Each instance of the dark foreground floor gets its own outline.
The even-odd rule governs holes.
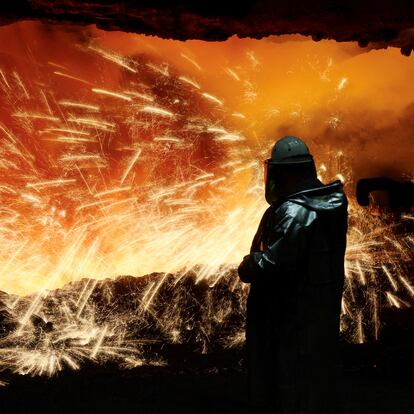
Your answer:
[[[142,367],[129,370],[120,370],[113,367],[86,367],[79,371],[66,371],[52,378],[33,378],[14,375],[8,378],[10,382],[8,386],[0,387],[0,414],[19,413],[137,413],[141,414],[152,413],[246,413],[246,387],[244,370],[240,368],[210,368],[206,366],[196,370],[183,367]],[[391,359],[381,350],[382,357],[380,366],[376,365],[375,356],[378,356],[378,350],[364,347],[345,351],[345,366],[343,380],[344,414],[403,414],[414,413],[414,378],[407,348],[402,349],[400,353],[405,358],[399,359],[399,353],[394,351]]]
[[[200,376],[184,374],[168,375],[136,371],[118,372],[104,371],[79,375],[74,373],[61,376],[52,380],[31,380],[23,379],[0,390],[0,413],[13,413],[141,413],[245,413],[246,399],[243,374],[235,372],[226,372]],[[344,412],[348,414],[381,414],[390,413],[403,414],[414,413],[414,379],[385,378],[380,376],[352,374],[346,376],[344,383]]]
[[[4,372],[0,373],[0,379],[10,382],[7,386],[0,386],[0,414],[27,413],[72,413],[103,413],[130,414],[165,413],[196,414],[200,413],[237,414],[246,413],[246,377],[243,362],[244,350],[231,350],[203,355],[181,346],[164,348],[163,354],[169,365],[162,367],[141,367],[123,371],[113,366],[84,366],[78,371],[67,370],[52,378],[20,376]],[[405,313],[400,311],[385,318],[381,342],[375,344],[353,345],[345,343],[340,344],[343,364],[343,414],[414,414],[414,309],[408,309]]]

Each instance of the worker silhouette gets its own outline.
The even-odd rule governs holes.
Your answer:
[[[313,158],[304,142],[294,136],[286,136],[276,142],[272,150],[271,158],[265,161],[265,197],[270,206],[264,214],[252,243],[250,254],[245,256],[238,269],[240,279],[250,285],[247,307],[246,331],[250,411],[261,413],[271,412],[282,414],[331,414],[340,412],[337,396],[337,381],[338,367],[337,356],[341,303],[344,279],[344,259],[346,244],[347,220],[347,200],[340,181],[325,185],[318,179]]]

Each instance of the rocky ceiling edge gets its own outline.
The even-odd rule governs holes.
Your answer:
[[[368,46],[378,48],[391,46],[400,48],[402,54],[409,56],[414,46],[414,4],[412,0],[376,1],[370,0],[366,1],[354,0],[343,1],[327,0],[322,1],[290,0],[283,1],[267,0],[246,0],[237,2],[221,0],[162,0],[122,1],[100,0],[93,1],[55,0],[14,0],[0,3],[0,24],[3,25],[22,20],[35,19],[51,23],[94,24],[105,30],[118,30],[181,40],[192,39],[200,39],[208,41],[222,41],[235,34],[241,37],[261,38],[266,36],[297,33],[310,36],[315,40],[334,39],[338,41],[358,41],[361,47]]]

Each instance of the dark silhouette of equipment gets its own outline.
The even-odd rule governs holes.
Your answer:
[[[410,209],[414,204],[414,182],[407,181],[401,182],[396,181],[387,177],[378,177],[374,178],[365,178],[358,181],[356,191],[357,202],[362,206],[367,206],[370,204],[370,200],[369,196],[371,192],[378,191],[385,191],[388,195],[388,200],[390,208],[395,208]]]

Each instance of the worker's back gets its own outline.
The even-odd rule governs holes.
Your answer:
[[[251,251],[262,250],[267,261],[252,282],[248,302],[247,329],[247,344],[250,349],[250,376],[252,400],[264,401],[271,400],[281,414],[327,414],[335,413],[337,374],[337,351],[341,302],[344,277],[344,258],[346,243],[347,219],[347,202],[340,181],[326,186],[322,185],[299,192],[288,197],[278,205],[270,207],[256,236]]]
[[[302,405],[299,412],[310,414],[327,414],[339,412],[337,407],[338,391],[338,344],[340,325],[341,304],[344,280],[344,265],[346,244],[347,222],[347,200],[341,188],[340,182],[314,190],[308,190],[290,198],[290,202],[296,203],[317,214],[310,227],[310,233],[307,239],[307,255],[303,259],[303,290],[300,288],[300,299],[298,303],[298,315],[301,320],[299,332],[301,332],[300,345],[298,350],[301,359],[299,373],[302,384],[299,391],[302,396]]]

